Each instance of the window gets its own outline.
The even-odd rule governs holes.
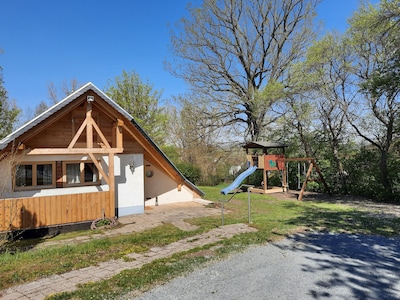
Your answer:
[[[24,164],[21,164],[16,167],[15,178],[15,189],[41,188],[46,188],[55,186],[54,163],[28,163]]]
[[[51,185],[53,180],[53,175],[52,177],[53,171],[52,164],[39,164],[36,166],[37,176],[37,185],[40,186],[47,185]]]
[[[93,162],[65,162],[64,165],[65,175],[65,179],[64,181],[65,185],[83,185],[100,184],[100,179],[99,172],[97,168]]]
[[[94,163],[85,163],[84,166],[84,178],[85,182],[97,182],[99,177],[97,168],[96,167]]]
[[[33,182],[32,177],[33,176],[32,169],[32,165],[18,165],[16,171],[16,186],[19,187],[23,187],[32,186]]]
[[[73,163],[69,164],[66,164],[66,171],[67,183],[70,184],[78,184],[81,182],[80,179],[80,164],[78,163]]]

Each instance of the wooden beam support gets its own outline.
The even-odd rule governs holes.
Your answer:
[[[114,153],[109,153],[108,157],[109,177],[109,183],[110,203],[110,211],[113,212],[114,215],[112,216],[115,216],[115,184],[114,165]]]
[[[86,130],[86,142],[87,148],[93,148],[93,125],[92,120],[93,119],[89,118],[87,123]]]
[[[93,121],[94,121],[92,117],[92,103],[88,101],[86,107],[86,118],[87,122],[86,131],[86,138],[87,148],[93,148]]]
[[[28,150],[27,155],[31,155],[46,154],[50,155],[55,154],[53,155],[72,154],[87,154],[91,153],[96,154],[123,153],[124,148],[35,148],[37,149]]]
[[[263,174],[263,185],[264,193],[268,192],[267,191],[268,185],[268,181],[267,170],[262,170]]]
[[[106,148],[111,148],[111,147],[104,135],[100,129],[97,124],[94,120],[93,118],[92,120],[92,125],[96,131],[97,133],[100,137],[103,143]]]
[[[299,194],[298,200],[301,201],[302,201],[302,199],[307,183],[308,180],[311,174],[312,170],[314,166],[313,162],[311,162],[308,169],[305,179],[303,183],[302,188]]]
[[[322,173],[317,164],[314,158],[310,157],[306,157],[308,158],[282,158],[281,161],[285,162],[306,161],[310,163],[310,166],[308,170],[307,175],[303,184],[298,200],[302,201],[302,197],[305,190],[307,181],[310,175],[313,167],[316,171],[318,173],[321,180],[326,190],[330,195],[331,193],[330,189],[324,178]]]
[[[88,153],[88,154],[95,165],[96,167],[104,178],[107,184],[110,185],[110,181],[109,177],[105,172],[94,155],[93,153]]]
[[[89,120],[85,119],[76,133],[69,145],[68,148],[73,148],[79,138],[86,126],[88,121]]]
[[[307,161],[311,162],[314,161],[314,158],[309,157],[307,158],[283,158],[277,159],[280,161],[287,162],[302,161]]]
[[[114,123],[113,134],[113,141],[116,148],[122,148],[123,146],[123,131],[122,133],[124,122],[121,120],[119,119],[118,118],[116,123]]]

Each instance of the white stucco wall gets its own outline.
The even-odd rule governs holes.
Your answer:
[[[115,156],[114,160],[115,172],[116,203],[115,204],[117,216],[121,216],[144,213],[144,206],[147,205],[151,206],[156,205],[156,198],[159,205],[178,202],[188,202],[193,200],[193,192],[187,187],[182,185],[180,192],[176,183],[166,174],[149,163],[144,161],[143,154],[124,154]],[[8,163],[4,160],[0,162],[0,184],[5,185],[1,190],[3,198],[33,197],[82,193],[86,193],[100,191],[108,191],[109,188],[103,178],[102,184],[98,186],[68,187],[64,188],[40,189],[28,191],[12,192],[11,170]],[[90,160],[88,156],[78,155],[71,156],[67,155],[56,156],[54,155],[46,156],[30,156],[25,158],[25,161],[33,162],[38,161],[42,162],[49,161],[75,161]],[[101,162],[104,169],[108,174],[108,155],[103,156],[96,156]],[[154,176],[148,177],[146,176],[146,171],[152,171]],[[133,165],[133,172],[132,172],[129,165]]]
[[[117,214],[119,217],[128,215],[144,213],[144,193],[143,154],[124,154],[116,156],[114,161],[115,169],[115,174],[116,204]],[[108,156],[104,159],[108,164]]]
[[[167,175],[147,162],[145,162],[145,190],[144,191],[145,193],[146,205],[151,206],[156,205],[156,198],[158,201],[158,205],[180,202],[188,202],[193,200],[193,194],[191,190],[185,186],[182,186],[180,191],[178,191],[178,187],[176,182],[174,181]],[[153,176],[149,177],[146,174],[149,170],[153,172]]]

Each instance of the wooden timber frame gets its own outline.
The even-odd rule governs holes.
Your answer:
[[[285,158],[285,149],[287,145],[277,142],[272,142],[254,141],[246,144],[245,146],[247,159],[251,166],[256,165],[259,170],[262,170],[263,174],[263,181],[264,185],[262,189],[256,188],[252,188],[252,191],[265,194],[277,192],[280,190],[284,192],[288,191],[287,173],[286,164],[288,162],[299,162],[301,161],[309,163],[309,167],[304,181],[298,197],[301,202],[310,176],[313,169],[317,172],[327,192],[330,193],[330,190],[316,162],[315,158]],[[267,172],[270,171],[277,171],[282,172],[282,188],[278,188],[276,187],[268,190],[268,179]],[[250,149],[261,149],[263,153],[253,154],[249,153]],[[273,154],[268,150],[275,149],[274,154]],[[270,161],[273,165],[269,164]]]
[[[78,130],[70,142],[67,148],[37,148],[30,150],[28,150],[26,155],[39,155],[44,154],[49,155],[66,155],[77,154],[88,155],[90,159],[95,165],[109,187],[109,191],[110,211],[115,213],[115,187],[114,164],[114,155],[123,152],[123,142],[122,129],[124,125],[123,121],[118,119],[113,127],[113,137],[115,145],[115,148],[111,147],[105,136],[92,116],[92,103],[95,99],[89,96],[87,96],[86,113],[85,118]],[[108,154],[108,175],[96,158],[94,154]],[[86,129],[86,148],[75,148],[77,141]],[[100,147],[94,147],[94,133],[95,131],[101,140]],[[106,216],[110,218],[115,216]]]
[[[301,161],[310,163],[304,180],[298,198],[299,201],[302,201],[303,196],[309,179],[312,171],[314,169],[318,174],[327,192],[330,193],[330,191],[329,187],[326,182],[321,171],[316,162],[314,158],[285,158],[281,159],[282,163],[293,162],[301,162]],[[283,181],[283,185],[287,192],[288,190],[288,184],[286,181],[286,168],[284,168]]]

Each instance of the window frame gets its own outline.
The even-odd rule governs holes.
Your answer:
[[[95,164],[91,160],[87,160],[81,161],[82,160],[78,160],[76,161],[63,161],[62,164],[63,175],[62,177],[63,187],[69,187],[90,186],[96,186],[101,185],[102,181],[102,177],[100,172],[97,168]],[[68,183],[67,180],[67,164],[79,164],[80,175],[79,180],[80,178],[80,183]],[[85,164],[94,164],[94,167],[96,167],[98,177],[96,182],[85,182]],[[98,159],[98,163],[100,164],[100,162]]]
[[[56,162],[54,161],[43,161],[33,162],[27,161],[29,162],[21,162],[17,164],[14,168],[13,181],[13,190],[16,191],[37,190],[40,189],[46,189],[55,188],[56,186]],[[25,166],[32,166],[32,185],[28,186],[17,186],[17,168],[22,165]],[[51,165],[52,167],[51,175],[52,179],[52,184],[40,185],[37,184],[38,180],[37,175],[37,166],[40,165]]]

